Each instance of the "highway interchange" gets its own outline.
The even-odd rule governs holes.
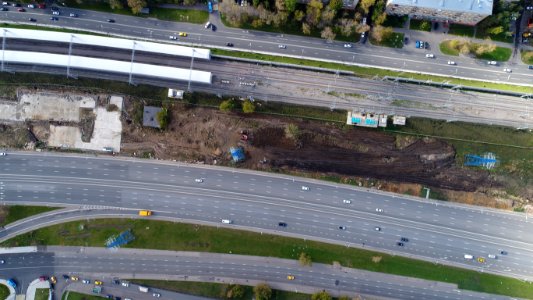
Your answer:
[[[432,60],[425,58],[425,53],[433,50],[422,51],[414,48],[413,42],[402,49],[395,49],[372,46],[368,43],[361,45],[357,44],[352,48],[343,48],[343,42],[327,43],[321,39],[254,31],[244,31],[240,29],[225,28],[214,14],[210,20],[220,28],[215,32],[205,29],[202,24],[181,23],[91,11],[60,7],[61,13],[58,21],[50,21],[51,13],[50,9],[27,9],[25,13],[18,12],[10,6],[9,11],[0,13],[4,20],[10,22],[35,24],[28,21],[29,17],[36,18],[37,24],[101,32],[128,37],[152,39],[169,41],[169,35],[174,35],[179,31],[188,33],[189,37],[183,38],[178,42],[188,45],[224,47],[228,42],[234,43],[235,47],[243,50],[276,53],[283,55],[291,55],[297,57],[309,57],[343,62],[377,66],[382,68],[431,73],[447,76],[455,76],[489,81],[506,82],[530,85],[533,80],[533,72],[524,65],[509,65],[489,66],[486,61],[462,57],[452,58],[459,64],[455,66],[447,66],[448,56],[439,56]],[[504,66],[512,67],[514,73],[510,74],[503,71]],[[412,41],[417,38],[417,33],[413,32],[410,37]],[[79,17],[67,17],[70,12],[76,13]],[[278,49],[279,44],[287,45],[287,49]],[[117,22],[111,24],[106,20],[111,18]]]
[[[131,214],[140,209],[152,209],[157,217],[273,233],[340,244],[350,247],[364,247],[441,263],[455,265],[485,272],[491,272],[528,280],[533,279],[533,265],[524,262],[533,260],[531,222],[526,215],[456,204],[408,199],[400,196],[318,182],[305,182],[301,179],[229,169],[166,164],[152,161],[124,160],[101,158],[33,154],[27,153],[11,153],[0,160],[0,177],[1,201],[7,203],[30,203],[38,205],[67,206],[75,205],[95,210],[102,209],[102,213],[130,208]],[[464,260],[464,253],[487,258],[485,263]],[[402,248],[396,245],[401,236],[411,239]],[[230,225],[221,224],[220,219],[231,219],[234,223]],[[278,222],[287,222],[287,228],[278,228]],[[498,255],[497,259],[487,259],[489,253]],[[301,190],[303,185],[311,187],[309,191]],[[499,255],[500,250],[508,251],[508,255]],[[194,181],[198,178],[203,178],[202,184]],[[338,226],[346,226],[346,230],[339,230]],[[350,205],[342,200],[352,200]],[[378,207],[384,212],[375,212]]]

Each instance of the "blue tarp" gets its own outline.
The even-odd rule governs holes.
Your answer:
[[[230,152],[234,161],[237,162],[244,160],[245,158],[244,152],[242,148],[240,148],[232,147],[231,149],[230,147]]]

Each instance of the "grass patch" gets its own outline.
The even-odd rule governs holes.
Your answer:
[[[107,238],[126,229],[132,229],[136,239],[125,247],[133,248],[226,253],[266,256],[294,259],[298,259],[298,254],[303,250],[311,256],[313,261],[330,264],[338,260],[343,266],[393,274],[402,275],[458,284],[459,288],[504,295],[527,298],[533,296],[533,285],[515,279],[452,267],[439,265],[427,262],[365,250],[292,238],[212,227],[150,220],[102,219],[91,221],[82,221],[60,224],[44,228],[18,236],[3,243],[2,246],[55,245],[84,246],[103,246]],[[381,257],[379,263],[372,261],[375,256]]]
[[[377,42],[377,41],[371,38],[370,40],[373,45],[377,45],[382,46],[394,48],[402,48],[404,44],[404,33],[392,32],[392,34],[385,36],[381,42]]]
[[[67,292],[63,293],[62,300],[95,300],[108,299],[103,297],[94,295],[83,294],[71,291],[65,291]]]
[[[472,80],[466,80],[447,77],[412,73],[403,73],[389,70],[367,67],[352,66],[339,63],[334,63],[318,61],[313,60],[270,55],[255,53],[242,52],[230,50],[216,49],[212,49],[212,55],[219,55],[260,60],[292,64],[302,66],[307,66],[325,68],[333,70],[353,71],[356,76],[366,78],[371,78],[375,76],[383,77],[384,76],[398,76],[404,78],[411,78],[425,81],[430,80],[434,82],[441,82],[448,81],[452,84],[474,87],[480,87],[493,89],[526,93],[533,93],[533,87],[519,86],[500,83],[494,83]]]
[[[533,65],[533,51],[528,51],[522,50],[521,53],[521,58],[524,63],[529,65]]]
[[[5,217],[0,219],[0,227],[28,217],[39,214],[58,209],[59,208],[52,207],[30,206],[15,205],[13,206],[7,206],[3,208],[1,213],[5,215]]]
[[[47,300],[49,299],[50,289],[42,288],[37,288],[35,292],[35,300]]]
[[[409,29],[413,30],[426,31],[428,32],[431,31],[431,24],[429,21],[423,20],[411,19],[410,22]]]
[[[451,47],[450,46],[450,40],[448,40],[441,42],[439,45],[440,50],[443,54],[448,55],[455,56],[459,56],[459,51]]]
[[[512,52],[512,48],[501,47],[497,46],[495,50],[491,52],[482,54],[480,55],[476,55],[476,58],[488,60],[503,61],[508,61],[511,56]]]
[[[451,23],[453,24],[449,24],[449,28],[448,33],[451,34],[461,36],[473,37],[475,29],[474,26],[470,26],[461,24],[457,24]]]
[[[208,21],[209,15],[208,11],[190,9],[192,10],[177,9],[163,8],[151,8],[149,16],[154,17],[161,20],[175,21],[180,22],[185,22],[199,24],[205,23]]]
[[[7,286],[3,284],[0,284],[0,299],[7,299],[7,298],[10,294],[9,290]]]

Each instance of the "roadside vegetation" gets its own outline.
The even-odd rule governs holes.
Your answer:
[[[493,60],[498,61],[508,61],[512,53],[512,49],[503,47],[496,46],[495,44],[490,41],[486,41],[485,43],[473,43],[465,39],[454,39],[452,40],[446,40],[440,43],[439,47],[444,54],[458,56],[459,54],[466,55],[471,55],[479,59]]]
[[[533,65],[533,51],[523,51],[525,50],[521,51],[521,58],[524,63],[529,65]]]
[[[107,298],[100,296],[85,294],[70,291],[66,291],[63,293],[62,300],[96,300],[107,299]]]
[[[39,288],[35,290],[35,295],[34,299],[37,300],[48,300],[49,298],[50,293],[50,289],[44,288]]]
[[[423,31],[427,31],[427,32],[431,31],[431,22],[426,20],[411,19],[410,22],[409,29]]]
[[[374,27],[371,33],[370,37],[370,41],[373,45],[377,45],[382,46],[394,48],[402,48],[404,45],[404,34],[402,33],[393,32],[392,27],[384,27],[379,25]]]
[[[47,212],[58,209],[59,208],[52,207],[30,206],[15,205],[13,206],[0,206],[0,226],[4,226],[6,225],[25,218],[35,215]]]
[[[516,279],[473,271],[365,250],[299,239],[220,228],[162,221],[113,219],[94,220],[73,222],[51,226],[21,235],[2,243],[3,246],[53,245],[101,247],[109,237],[127,229],[131,229],[136,239],[126,246],[132,248],[171,250],[182,251],[198,251],[218,253],[228,253],[286,258],[297,260],[303,251],[311,257],[314,263],[332,264],[338,261],[343,266],[379,272],[420,278],[458,284],[459,288],[504,295],[527,298],[533,295],[533,285]]]

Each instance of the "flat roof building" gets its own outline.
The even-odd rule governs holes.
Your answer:
[[[389,15],[407,15],[414,19],[423,19],[431,21],[445,22],[472,25],[476,24],[488,16],[492,15],[493,5],[493,0],[387,0],[386,13]]]

